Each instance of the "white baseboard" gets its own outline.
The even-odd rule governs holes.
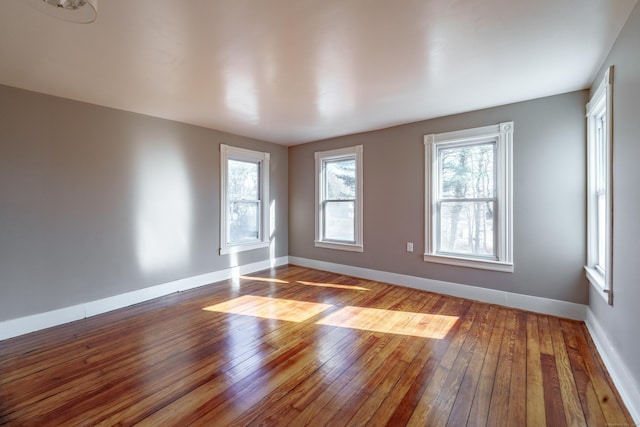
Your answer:
[[[132,305],[176,292],[182,291],[229,279],[237,275],[247,274],[277,266],[288,264],[288,257],[285,257],[239,266],[165,283],[114,296],[77,305],[6,321],[0,322],[0,341],[39,330],[82,319]]]
[[[469,299],[556,316],[577,320],[585,320],[586,305],[539,297],[519,294],[467,285],[429,279],[419,277],[381,271],[290,256],[289,263],[301,266],[378,281],[384,282],[427,291]]]
[[[619,393],[636,424],[640,426],[640,386],[628,372],[630,372],[625,363],[619,356],[617,351],[610,342],[604,330],[591,309],[587,307],[585,323],[590,333],[602,360],[606,367]]]

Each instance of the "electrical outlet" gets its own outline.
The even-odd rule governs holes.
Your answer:
[[[413,243],[411,242],[407,242],[406,247],[407,252],[413,252]]]

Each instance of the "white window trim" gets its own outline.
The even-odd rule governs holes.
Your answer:
[[[444,133],[425,135],[424,139],[425,149],[425,248],[424,261],[451,265],[506,272],[514,272],[513,253],[513,226],[512,151],[514,122],[505,122],[500,124]],[[455,254],[437,254],[435,231],[436,212],[434,208],[435,198],[438,193],[438,179],[437,150],[444,145],[480,141],[490,139],[495,140],[497,149],[496,158],[496,190],[498,223],[496,240],[497,246],[496,250],[497,260],[487,260]]]
[[[221,156],[221,182],[220,205],[220,255],[228,254],[268,247],[270,245],[269,226],[270,222],[269,213],[269,167],[270,153],[256,151],[220,144]],[[259,239],[251,242],[235,243],[228,242],[227,203],[227,175],[228,159],[244,161],[260,162],[260,205]]]
[[[612,279],[612,267],[613,247],[612,242],[613,220],[613,188],[612,165],[613,155],[612,137],[613,133],[612,118],[612,105],[613,65],[607,69],[601,82],[586,107],[587,131],[587,239],[587,263],[585,267],[586,275],[590,283],[600,296],[609,304],[613,304]],[[605,273],[596,268],[598,246],[597,245],[597,201],[592,190],[596,184],[596,159],[594,154],[596,139],[596,119],[601,116],[606,108],[605,156],[605,170],[607,194],[606,205],[605,209],[607,213],[605,227]]]
[[[315,175],[316,179],[315,192],[315,238],[314,243],[316,247],[357,252],[364,252],[363,236],[363,145],[357,146],[315,153]],[[324,185],[322,165],[323,161],[355,157],[356,163],[356,176],[355,219],[355,228],[354,233],[355,243],[347,243],[321,240],[322,236],[322,211],[321,207],[322,201],[322,190]]]

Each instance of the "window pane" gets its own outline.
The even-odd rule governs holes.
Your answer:
[[[596,191],[600,192],[605,190],[606,184],[606,147],[605,130],[606,124],[603,117],[598,117],[596,120],[597,125],[596,134],[596,139],[595,160],[596,164],[595,171]]]
[[[355,228],[354,215],[355,201],[341,201],[339,202],[324,202],[324,239],[348,242],[355,242]]]
[[[605,264],[606,256],[605,258],[606,238],[606,198],[604,194],[599,194],[597,198],[597,256],[596,265],[603,271],[605,271]]]
[[[356,164],[355,159],[345,159],[347,160],[325,161],[325,187],[326,194],[325,199],[333,200],[346,199],[355,199],[356,189]]]
[[[494,222],[495,202],[442,202],[440,208],[440,252],[467,254],[479,256],[495,256],[494,249]]]
[[[493,198],[495,194],[494,177],[494,143],[487,143],[475,145],[443,149],[439,151],[441,190],[442,198]]]
[[[241,161],[229,159],[228,164],[228,200],[259,200],[259,163]]]
[[[259,221],[258,217],[259,207],[259,202],[233,202],[229,204],[229,237],[230,243],[234,243],[259,240]]]

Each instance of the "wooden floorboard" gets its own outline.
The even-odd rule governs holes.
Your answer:
[[[381,426],[577,426],[634,425],[601,360],[584,323],[294,266],[285,266],[179,293],[76,322],[0,342],[0,424],[36,426],[115,425],[180,426],[184,425]]]

